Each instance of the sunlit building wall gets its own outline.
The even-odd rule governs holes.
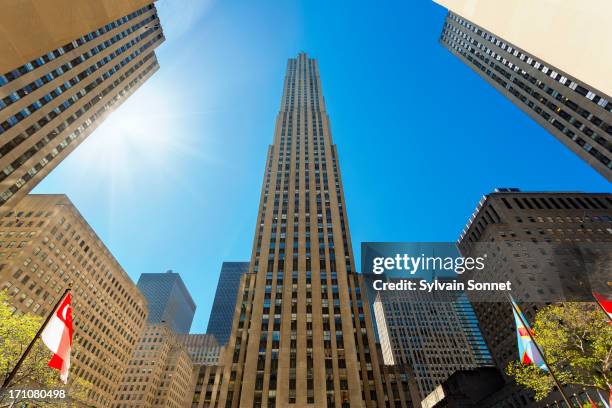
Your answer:
[[[92,385],[84,402],[87,406],[108,407],[112,402],[122,375],[146,321],[147,311],[146,300],[120,265],[70,201],[65,195],[27,195],[10,211],[0,218],[0,290],[7,290],[12,305],[17,311],[46,317],[67,287],[72,284],[71,294],[74,331],[74,350],[71,358],[70,379],[79,378]]]
[[[450,10],[443,26],[440,42],[462,61],[608,180],[612,180],[612,84],[609,68],[612,64],[612,38],[604,16],[612,14],[612,3],[605,0],[595,0],[587,3],[577,0],[559,2],[550,0],[534,2],[523,0],[510,0],[503,3],[477,0],[441,0]]]
[[[75,2],[64,0],[50,2],[42,0],[12,1],[0,1],[0,34],[3,40],[0,44],[0,215],[10,209],[87,137],[102,121],[154,73],[159,67],[154,50],[164,39],[156,9],[152,1],[132,0],[87,0]]]

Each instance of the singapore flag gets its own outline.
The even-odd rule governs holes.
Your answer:
[[[41,337],[44,343],[54,354],[48,364],[52,368],[60,370],[60,378],[66,385],[70,363],[70,357],[72,345],[72,338],[73,330],[72,323],[71,300],[70,293],[68,293],[55,312],[42,332]]]

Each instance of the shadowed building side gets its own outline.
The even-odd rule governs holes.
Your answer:
[[[576,287],[563,287],[562,290],[548,283],[555,280],[554,272],[562,271],[567,265],[572,277],[580,277],[582,282],[590,281],[591,285],[604,284],[609,276],[610,261],[600,277],[593,266],[587,263],[580,266],[578,253],[583,251],[609,255],[612,241],[612,195],[605,193],[553,192],[522,192],[517,189],[499,189],[482,198],[460,237],[458,246],[463,256],[482,256],[484,251],[491,259],[497,259],[502,271],[516,275],[521,271],[529,271],[523,283],[513,286],[513,297],[534,299],[531,301],[517,301],[529,322],[533,322],[537,311],[548,304],[554,293],[571,294]],[[554,391],[549,398],[539,403],[534,401],[532,392],[517,385],[504,371],[509,362],[519,360],[515,330],[515,323],[509,301],[501,302],[473,302],[473,306],[480,328],[497,368],[501,371],[506,386],[477,405],[483,408],[507,404],[517,407],[542,407],[560,397]],[[593,301],[589,288],[586,299]],[[575,390],[570,389],[567,393],[571,395]]]

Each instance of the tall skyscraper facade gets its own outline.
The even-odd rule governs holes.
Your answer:
[[[30,313],[45,317],[70,283],[74,330],[74,349],[71,360],[70,379],[79,378],[91,383],[91,389],[83,402],[87,406],[108,407],[112,402],[122,375],[146,321],[147,311],[146,300],[126,273],[67,197],[63,195],[27,195],[10,211],[0,218],[0,290],[7,290],[11,303],[19,312]]]
[[[493,363],[479,330],[472,310],[465,296],[453,294],[438,293],[393,291],[379,291],[374,304],[374,311],[385,364],[401,364],[408,367],[413,374],[419,393],[419,401],[423,399],[452,374],[457,371],[472,369]]]
[[[242,275],[249,271],[249,262],[223,262],[211,311],[207,328],[207,334],[214,335],[218,342],[222,345],[226,344],[231,334],[232,324],[238,292]]]
[[[147,300],[149,312],[148,319],[148,323],[166,323],[177,334],[189,333],[195,312],[196,306],[189,292],[178,273],[168,271],[164,273],[142,273],[139,279],[137,285]]]
[[[288,61],[280,112],[277,117],[273,144],[269,147],[249,271],[242,279],[240,293],[227,350],[219,406],[226,407],[326,407],[373,407],[396,406],[396,400],[384,391],[367,298],[362,292],[362,281],[355,269],[336,147],[333,143],[319,76],[317,61],[302,53]]]
[[[609,250],[612,239],[612,194],[557,192],[522,192],[515,189],[500,189],[483,197],[461,235],[458,245],[463,256],[481,256],[484,242],[489,259],[497,259],[510,266],[506,269],[516,274],[521,270],[527,271],[524,284],[534,289],[523,290],[513,287],[513,297],[528,295],[535,301],[520,301],[520,306],[529,322],[533,322],[538,309],[547,305],[542,296],[538,302],[538,292],[547,290],[547,283],[555,278],[548,272],[561,270],[567,266],[573,275],[584,275],[586,271],[576,265],[581,258],[575,250],[580,245],[597,246],[602,244]],[[503,372],[509,362],[518,360],[514,319],[508,301],[502,302],[472,303],[482,333],[497,367]],[[529,407],[544,406],[548,401],[538,404],[534,402],[532,393],[514,384],[513,379],[504,376],[507,386],[496,395],[491,397],[485,407],[503,403],[518,407]],[[553,394],[552,399],[559,398]]]
[[[486,28],[452,11],[447,15],[440,39],[442,44],[489,83],[608,180],[612,181],[612,88],[608,72],[593,71],[586,66],[606,66],[606,53],[611,63],[612,56],[607,45],[602,51],[601,60],[594,61],[590,58],[579,63],[578,54],[564,48],[567,43],[554,35],[559,31],[570,31],[576,34],[572,42],[585,49],[590,49],[592,43],[575,40],[591,34],[588,29],[558,23],[562,30],[550,26],[550,32],[536,34],[522,28],[540,25],[542,15],[514,19],[515,29],[509,28],[505,13],[492,12],[493,2],[476,1],[469,7],[457,7],[460,11],[472,14],[490,28]],[[570,16],[576,18],[574,14],[568,14],[572,8],[550,6],[550,12],[560,14],[559,21]],[[521,43],[514,43],[503,36],[505,33]],[[562,44],[561,53],[549,51],[557,49],[555,44]],[[464,3],[463,0],[454,1],[450,0],[442,3]],[[518,8],[516,15],[520,17],[524,11]],[[557,67],[547,57],[563,65]],[[596,8],[593,4],[579,9]],[[524,9],[534,9],[531,2]],[[598,26],[593,19],[588,26]],[[548,49],[541,44],[545,41],[549,44]],[[594,84],[601,84],[602,89],[595,88]],[[516,34],[520,31],[525,31],[524,35]],[[479,8],[488,11],[479,13]]]
[[[154,50],[164,39],[157,13],[152,1],[132,0],[108,0],[75,2],[34,0],[26,2],[3,2],[0,17],[0,30],[3,40],[0,44],[0,159],[0,214],[11,208],[72,151],[118,106],[155,72],[159,67]]]

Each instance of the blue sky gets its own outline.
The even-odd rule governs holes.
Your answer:
[[[324,94],[331,119],[334,142],[338,145],[353,244],[357,261],[361,241],[455,241],[481,196],[497,187],[518,187],[524,190],[610,191],[605,180],[437,43],[446,11],[430,1],[374,3],[370,2],[206,0],[159,0],[157,4],[167,40],[157,51],[161,69],[113,114],[33,191],[39,193],[66,193],[135,281],[141,273],[173,270],[181,274],[198,307],[191,332],[205,332],[221,263],[250,259],[267,146],[272,140],[275,118],[278,113],[286,60],[303,50],[319,60]]]

